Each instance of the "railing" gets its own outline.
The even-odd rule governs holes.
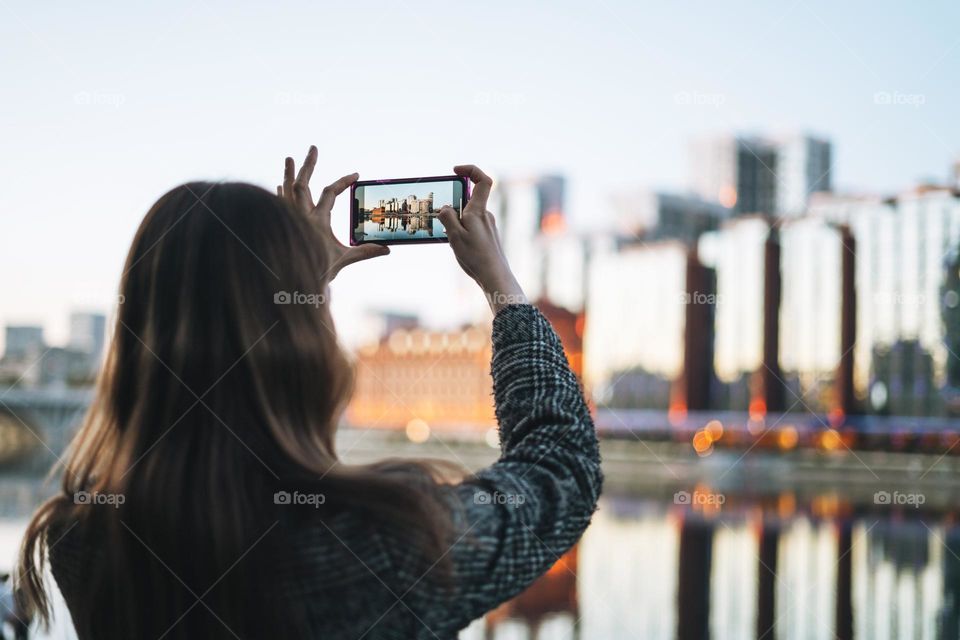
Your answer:
[[[731,411],[703,411],[682,413],[659,410],[598,408],[595,414],[596,424],[601,437],[683,442],[691,442],[699,454],[709,451],[714,447],[790,449],[813,448],[825,450],[867,450],[960,454],[960,419],[933,417],[887,416],[845,416],[841,414],[777,413],[755,414]]]

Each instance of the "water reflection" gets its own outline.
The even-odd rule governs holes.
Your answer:
[[[729,496],[718,510],[695,502],[676,504],[675,493],[659,496],[607,493],[581,543],[542,581],[462,634],[464,640],[504,640],[537,638],[541,640],[642,638],[652,640],[682,638],[801,640],[928,638],[960,638],[960,528],[952,511],[849,504],[831,494],[800,499],[789,493],[773,497]],[[0,541],[8,568],[26,520],[18,519],[0,527]],[[68,618],[59,601],[60,617],[48,637],[71,637]]]
[[[355,239],[362,240],[426,239],[445,236],[445,232],[436,212],[410,213],[376,209],[362,212],[362,220],[354,231]]]
[[[828,517],[807,512],[775,518],[745,503],[730,514],[706,515],[690,506],[679,508],[661,502],[629,497],[606,499],[580,545],[579,602],[581,614],[580,638],[784,638],[957,638],[960,582],[960,534],[952,514],[872,510]]]

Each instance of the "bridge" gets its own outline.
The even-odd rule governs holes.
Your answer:
[[[15,466],[22,470],[24,464],[35,470],[47,470],[63,453],[78,425],[92,398],[93,392],[92,388],[79,388],[23,389],[12,388],[0,391],[0,468]]]
[[[745,484],[785,488],[807,487],[812,491],[841,487],[855,501],[869,501],[879,482],[903,482],[926,489],[935,502],[947,502],[960,487],[960,426],[957,420],[934,418],[847,417],[788,414],[750,416],[743,412],[690,412],[678,417],[665,411],[600,409],[595,412],[608,488],[667,494],[694,481],[735,490],[736,485]],[[36,504],[35,487],[63,454],[94,394],[88,389],[10,389],[0,392],[0,472],[5,477],[0,487],[0,506],[14,491],[13,502]],[[499,450],[486,443],[486,429],[456,429],[435,425],[427,442],[410,442],[403,430],[351,428],[346,424],[337,434],[337,452],[346,463],[368,463],[386,456],[444,458],[473,471],[495,461]],[[711,455],[697,455],[694,439],[702,432],[713,433]],[[48,493],[55,490],[55,483],[43,489]],[[17,489],[16,479],[21,479],[25,485]]]

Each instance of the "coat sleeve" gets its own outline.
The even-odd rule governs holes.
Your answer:
[[[472,620],[524,590],[578,540],[590,522],[602,485],[598,443],[593,423],[578,381],[569,366],[558,336],[540,312],[530,305],[509,305],[498,312],[493,323],[492,377],[501,448],[499,461],[449,489],[447,494],[455,524],[446,554],[453,574],[446,587],[423,575],[404,575],[403,604],[431,631],[442,638],[469,624]]]

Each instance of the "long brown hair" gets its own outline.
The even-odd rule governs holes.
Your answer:
[[[250,554],[250,560],[234,565],[254,545],[283,546],[267,529],[278,520],[274,493],[298,489],[323,493],[325,510],[360,509],[371,523],[414,532],[426,557],[440,547],[450,525],[434,483],[427,464],[393,462],[357,468],[339,464],[334,446],[335,427],[352,388],[352,367],[337,342],[327,302],[328,264],[314,221],[264,190],[247,184],[196,182],[177,187],[160,198],[142,221],[127,257],[121,282],[119,311],[94,400],[68,452],[60,494],[41,506],[30,523],[21,550],[17,579],[25,609],[48,621],[51,599],[43,580],[44,560],[57,535],[82,535],[99,549],[81,603],[69,603],[79,637],[214,637],[241,630],[258,637],[281,627],[288,616],[280,610],[266,610],[257,593],[269,586],[268,553]],[[76,504],[79,494],[122,497],[105,506]],[[190,607],[209,589],[202,606]]]

